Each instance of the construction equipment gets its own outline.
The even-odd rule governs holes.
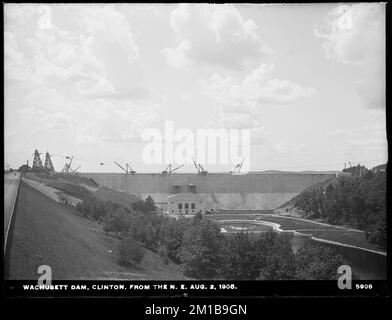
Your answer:
[[[126,168],[130,174],[135,174],[136,172],[137,171],[133,170],[131,166],[127,163],[126,164]]]
[[[192,159],[194,164],[197,170],[198,174],[200,174],[204,175],[208,173],[209,172],[205,170],[201,164],[197,164],[193,158]]]
[[[127,174],[132,174],[132,175],[136,173],[128,163],[126,163],[125,168],[116,162],[114,161],[115,164],[119,167]],[[103,163],[100,164],[103,165]]]
[[[185,165],[183,164],[176,166],[178,167],[172,168],[172,164],[170,164],[164,169],[166,170],[162,171],[162,174],[171,174],[175,171],[182,167],[183,166]]]
[[[36,149],[34,153],[34,157],[32,169],[35,170],[43,170],[44,168],[42,162],[40,158],[40,155],[43,153],[39,153],[37,149]]]
[[[51,156],[47,151],[46,154],[44,168],[46,170],[49,172],[53,172],[55,171],[54,168],[53,164],[51,160]]]
[[[245,159],[244,157],[242,161],[242,162],[235,165],[231,171],[230,172],[231,174],[235,174],[235,173],[239,174],[240,172]]]
[[[81,168],[81,166],[80,166],[75,169],[70,168],[70,169],[72,172],[73,173],[77,173],[77,170]]]
[[[65,158],[70,160],[69,163],[66,163],[63,168],[62,171],[64,173],[69,173],[71,169],[72,172],[71,165],[73,160],[73,156],[69,157],[71,156],[64,156]]]

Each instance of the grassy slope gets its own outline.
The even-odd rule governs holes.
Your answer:
[[[94,196],[100,200],[105,201],[109,201],[120,204],[121,205],[128,208],[131,207],[132,204],[143,199],[138,198],[137,196],[128,194],[124,192],[114,190],[103,187],[101,187],[101,188],[94,192]]]
[[[276,209],[279,209],[292,208],[294,205],[298,197],[304,193],[313,191],[314,190],[320,188],[320,187],[325,188],[330,184],[332,183],[333,184],[337,182],[337,178],[332,178],[310,186],[304,190],[296,196],[292,198]]]
[[[17,206],[9,259],[10,270],[9,271],[9,279],[37,279],[37,267],[44,264],[51,266],[54,279],[107,279],[111,278],[122,279],[183,279],[181,268],[175,264],[164,265],[157,254],[148,250],[139,268],[130,269],[117,265],[117,250],[119,240],[105,236],[100,230],[100,226],[78,215],[72,207],[62,205],[50,199],[29,185],[22,182]]]

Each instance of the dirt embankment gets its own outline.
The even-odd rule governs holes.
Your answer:
[[[128,268],[118,265],[118,248],[119,240],[106,236],[100,230],[100,226],[80,216],[73,207],[64,205],[54,201],[50,197],[22,181],[18,202],[15,213],[15,218],[9,256],[8,279],[38,279],[37,269],[41,265],[51,266],[54,279],[158,279],[184,279],[181,267],[171,263],[165,265],[157,254],[146,249],[145,256],[141,264],[136,268]]]

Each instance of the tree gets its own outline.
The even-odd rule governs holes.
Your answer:
[[[114,232],[120,233],[122,232],[126,232],[129,230],[130,224],[129,213],[122,207],[118,207],[116,208],[112,207],[111,211],[107,213],[107,214],[104,219],[103,223],[103,227],[104,231],[109,232],[109,231]]]
[[[153,199],[149,194],[145,201],[142,200],[132,203],[132,208],[135,212],[136,211],[144,213],[152,213],[156,211],[157,209],[157,208]]]
[[[183,243],[183,237],[186,229],[188,229],[190,224],[189,219],[181,218],[177,220],[169,218],[165,218],[161,228],[159,232],[159,238],[161,241],[161,243],[166,249],[167,254],[170,259],[177,263],[181,263],[181,250]]]
[[[222,263],[224,262],[222,254],[222,241],[219,227],[214,223],[209,220],[204,218],[199,223],[191,225],[184,235],[181,250],[181,258],[184,263],[185,270],[185,274],[198,279],[212,279],[219,278],[221,275]]]
[[[259,246],[263,246],[264,250],[261,252],[265,255],[260,257],[261,266],[258,279],[263,280],[290,280],[295,279],[295,261],[294,256],[289,239],[286,235],[281,235],[271,232],[266,235],[265,239],[261,239]]]
[[[148,213],[152,213],[156,211],[157,209],[157,208],[153,199],[150,195],[146,198],[145,203],[145,212]]]
[[[223,267],[224,271],[224,279],[243,280],[256,280],[259,273],[258,253],[256,249],[255,241],[251,239],[248,233],[241,232],[227,238],[227,243],[225,253],[225,262]]]
[[[301,193],[296,199],[295,207],[305,213],[305,215],[311,218],[321,218],[325,219],[332,224],[342,224],[366,230],[368,240],[385,248],[386,242],[386,173],[381,171],[379,172],[373,172],[369,170],[365,171],[364,175],[360,177],[339,177],[333,183],[329,183],[325,188],[315,189]]]
[[[142,260],[144,256],[144,250],[141,244],[136,240],[132,237],[128,237],[126,238],[121,240],[119,247],[119,263],[126,266],[131,266],[137,264],[139,264]]]
[[[307,243],[306,245],[298,250],[295,255],[295,263],[296,267],[295,274],[295,278],[299,280],[335,280],[339,277],[337,272],[338,267],[345,264],[345,262],[342,256],[337,254],[333,249],[320,245],[312,243]]]

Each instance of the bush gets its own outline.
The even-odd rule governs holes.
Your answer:
[[[300,248],[295,255],[295,261],[296,267],[295,274],[295,278],[299,280],[336,280],[339,276],[337,272],[339,266],[346,264],[346,262],[342,256],[336,253],[333,249],[322,245],[311,243],[307,243],[304,247]]]
[[[131,204],[133,210],[136,211],[144,213],[154,213],[157,209],[157,208],[153,199],[151,196],[148,196],[145,201],[142,200],[132,203],[132,206]]]
[[[60,204],[61,203],[65,205],[69,205],[70,204],[69,200],[66,196],[62,195],[59,197]]]
[[[161,249],[160,247],[159,254],[165,265],[167,265],[168,264],[170,260],[169,259],[167,249],[164,247],[162,247]]]
[[[132,237],[129,237],[122,240],[119,246],[119,262],[121,265],[130,266],[139,264],[142,260],[144,256],[144,250],[140,242],[136,240]]]
[[[129,230],[130,222],[130,215],[124,208],[120,207],[121,208],[111,208],[111,209],[106,215],[103,221],[103,230],[106,232],[116,232],[120,233],[122,232],[126,232]]]

